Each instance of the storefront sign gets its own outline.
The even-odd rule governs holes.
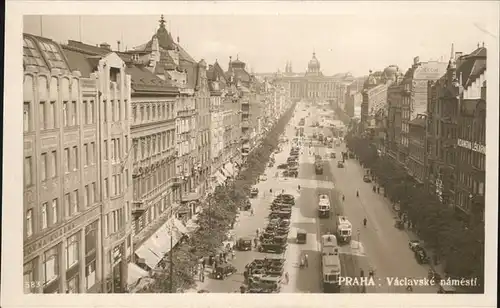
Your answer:
[[[469,141],[460,139],[458,139],[458,146],[469,149],[482,154],[485,155],[486,153],[485,145],[484,145]]]
[[[446,71],[447,63],[441,62],[429,62],[421,65],[420,67],[416,68],[414,75],[414,79],[432,80],[439,79]]]

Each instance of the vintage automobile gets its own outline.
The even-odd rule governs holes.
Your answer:
[[[235,246],[239,251],[250,251],[252,248],[252,238],[248,237],[241,237],[243,238],[239,238]]]
[[[363,181],[367,183],[370,183],[371,181],[371,180],[370,176],[365,174],[363,177]]]
[[[429,258],[426,251],[422,248],[422,247],[414,251],[414,255],[416,259],[419,264],[424,264],[429,262]]]
[[[291,156],[287,158],[287,164],[291,162],[296,162],[298,160],[297,157]]]
[[[259,193],[259,189],[255,187],[251,189],[250,197],[251,196],[253,198],[257,197]]]
[[[237,271],[235,267],[232,265],[228,263],[221,263],[215,268],[214,275],[215,279],[220,279],[222,280],[227,277],[233,274]]]
[[[260,175],[259,180],[262,181],[267,181],[267,176],[265,175]]]
[[[413,251],[415,251],[421,248],[421,241],[419,240],[413,240],[409,241],[409,248]]]
[[[330,154],[330,158],[336,158],[336,153],[335,152],[331,152]]]
[[[279,165],[278,164],[277,169],[285,169],[289,166],[288,165],[287,163],[284,163]]]
[[[344,163],[342,161],[338,161],[337,163],[337,167],[340,168],[344,168]]]
[[[259,252],[271,252],[280,254],[284,252],[285,252],[287,245],[286,243],[284,244],[277,243],[271,240],[269,241],[263,241],[259,246]]]
[[[280,291],[281,277],[282,276],[268,275],[265,275],[261,276],[255,276],[250,278],[249,280],[249,284],[251,288],[257,288],[264,292],[258,292],[261,293],[277,293]]]
[[[244,211],[247,211],[251,209],[251,202],[247,199],[241,204],[240,209]]]
[[[306,231],[302,229],[298,229],[297,231],[296,240],[297,244],[305,244],[307,241],[307,233]]]

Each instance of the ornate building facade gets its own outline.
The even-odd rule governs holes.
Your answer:
[[[290,92],[290,96],[292,100],[304,100],[321,102],[324,101],[329,101],[337,99],[339,85],[333,76],[326,76],[322,74],[320,63],[315,54],[314,51],[312,57],[308,64],[307,71],[303,74],[297,74],[293,73],[291,63],[287,63],[285,70],[285,73],[278,73],[277,80],[285,83]]]
[[[429,82],[428,95],[428,147],[429,165],[427,170],[429,189],[437,195],[444,203],[454,207],[467,219],[484,219],[485,155],[485,127],[486,53],[486,48],[478,46],[471,54],[465,55],[459,52],[454,53],[453,47],[445,75],[438,80]]]

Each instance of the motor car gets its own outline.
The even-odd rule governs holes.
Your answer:
[[[265,175],[260,175],[259,180],[262,181],[267,181],[267,176]]]
[[[251,189],[251,197],[254,198],[258,196],[259,190],[259,189],[255,187]]]
[[[370,183],[371,181],[370,176],[368,175],[364,175],[363,177],[363,181],[367,183]]]
[[[279,169],[285,169],[289,166],[288,165],[287,163],[282,163],[284,164],[280,164],[276,167]]]
[[[330,158],[336,158],[336,153],[335,152],[331,152],[330,154]]]
[[[421,242],[418,240],[412,240],[410,241],[409,242],[409,247],[412,251],[416,251],[416,250],[421,248]]]
[[[340,168],[344,168],[344,163],[342,161],[338,161],[337,163],[337,167]]]

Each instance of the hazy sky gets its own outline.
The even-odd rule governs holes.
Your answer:
[[[492,37],[484,29],[496,36],[498,32],[497,25],[488,23],[482,16],[487,12],[479,5],[472,11],[470,5],[457,13],[456,7],[462,5],[459,1],[442,4],[442,9],[437,12],[435,6],[430,8],[428,14],[422,14],[423,1],[418,14],[400,11],[394,14],[379,11],[337,15],[288,15],[168,15],[170,8],[164,8],[165,18],[174,39],[179,36],[181,45],[197,60],[204,59],[210,64],[216,60],[226,69],[230,55],[245,62],[257,72],[275,72],[278,68],[283,70],[287,60],[292,61],[293,71],[305,71],[314,50],[324,73],[329,75],[349,71],[356,76],[367,74],[369,69],[379,70],[391,64],[397,65],[405,71],[411,64],[414,57],[419,56],[422,61],[444,58],[446,62],[450,55],[451,43],[455,43],[455,51],[470,52],[476,48],[478,42],[486,41]],[[151,39],[157,28],[161,12],[156,15],[124,16],[51,16],[24,16],[24,32],[45,36],[59,42],[65,42],[70,39],[92,44],[107,42],[116,49],[118,39],[122,41],[122,50],[126,47],[130,49]],[[446,8],[454,5],[455,11],[450,15]]]

